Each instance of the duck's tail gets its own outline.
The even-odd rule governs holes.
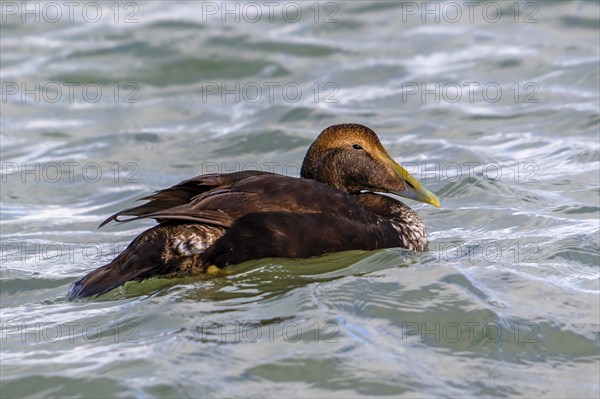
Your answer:
[[[161,274],[160,269],[160,254],[163,250],[166,242],[164,232],[157,227],[144,232],[134,239],[128,247],[111,262],[89,273],[71,285],[67,295],[67,300],[73,300],[103,294],[129,281],[142,278],[148,276]]]
[[[103,294],[129,281],[140,278],[152,268],[134,264],[117,258],[111,262],[89,273],[71,285],[67,294],[67,300],[74,300],[91,296]]]
[[[223,228],[197,224],[180,224],[176,225],[160,225],[145,231],[133,240],[129,246],[111,262],[91,272],[72,284],[67,295],[68,301],[103,294],[129,281],[164,275],[185,274],[192,274],[196,272],[203,272],[205,268],[200,255],[219,237],[223,234]]]

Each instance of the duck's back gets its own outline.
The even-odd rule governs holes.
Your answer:
[[[262,212],[323,213],[365,222],[374,222],[376,218],[350,195],[332,187],[314,180],[290,177],[267,172],[255,171],[246,171],[224,174],[211,174],[198,176],[144,198],[148,203],[121,211],[105,220],[100,226],[112,221],[129,221],[144,218],[152,218],[162,222],[169,220],[190,221],[229,228],[236,220],[249,213]],[[121,216],[133,216],[129,219],[121,220]]]

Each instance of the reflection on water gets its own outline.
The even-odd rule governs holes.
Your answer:
[[[29,15],[18,2],[3,2],[1,47],[2,109],[2,273],[0,281],[2,316],[1,389],[5,397],[41,396],[148,397],[191,396],[399,396],[549,396],[594,397],[598,396],[599,288],[599,52],[600,8],[592,1],[486,3],[471,6],[457,2],[358,2],[282,3],[230,3],[232,14],[219,2],[153,2],[81,3],[70,11],[61,4],[28,3]],[[429,252],[415,253],[394,249],[371,252],[354,251],[306,260],[267,259],[234,266],[215,275],[129,283],[95,300],[67,303],[65,297],[69,284],[86,272],[110,260],[152,221],[95,229],[101,220],[147,194],[199,173],[259,168],[295,176],[308,145],[322,128],[338,122],[360,122],[375,128],[389,152],[442,199],[442,209],[412,203],[427,224],[431,241]]]

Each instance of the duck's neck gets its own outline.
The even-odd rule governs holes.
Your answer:
[[[348,165],[352,165],[352,160],[346,159],[348,157],[342,152],[332,150],[325,152],[313,150],[312,147],[307,154],[303,162],[300,175],[302,178],[314,180],[324,183],[350,194],[354,194],[359,193],[361,189],[355,181],[348,178],[346,171]]]

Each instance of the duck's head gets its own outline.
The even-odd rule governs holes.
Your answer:
[[[374,131],[367,127],[359,124],[341,124],[331,126],[322,131],[310,147],[305,157],[301,171],[301,177],[319,181],[333,186],[343,191],[354,194],[364,191],[392,193],[401,196],[430,204],[436,207],[440,206],[438,198],[424,187],[416,178],[411,175],[388,154]]]

